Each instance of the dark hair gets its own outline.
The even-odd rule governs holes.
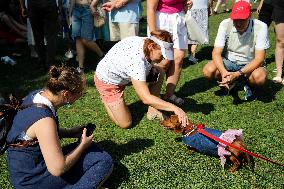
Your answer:
[[[48,80],[46,88],[51,91],[55,95],[59,93],[60,91],[65,90],[69,91],[73,94],[77,94],[81,92],[85,89],[86,85],[85,80],[81,74],[74,68],[65,66],[59,66],[61,67],[55,66],[51,66],[48,73],[50,79]]]
[[[154,36],[159,39],[166,42],[173,43],[171,35],[168,31],[162,30],[155,30],[150,33],[151,36]],[[153,43],[155,48],[160,48],[158,44],[157,44],[152,40],[148,38],[146,39],[145,40],[143,50],[144,53],[146,58],[149,59],[150,53],[148,46]]]

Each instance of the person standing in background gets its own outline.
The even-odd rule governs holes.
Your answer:
[[[276,83],[280,83],[284,84],[284,80],[282,78],[283,67],[284,55],[284,10],[284,0],[272,0],[271,3],[273,7],[272,18],[275,24],[276,41],[275,54],[275,58],[277,74],[276,75],[273,79],[274,82]]]
[[[199,27],[203,33],[203,35],[207,37],[207,39],[209,39],[208,34],[208,0],[192,0],[193,4],[192,8],[189,10],[188,10],[187,14],[190,14],[199,26]],[[188,43],[188,58],[189,62],[194,64],[198,62],[195,55],[196,55],[197,48],[199,43],[198,42],[191,39],[189,35],[188,37],[189,38]],[[209,42],[205,43],[202,44],[209,44]]]
[[[28,11],[27,12],[30,20],[35,42],[35,48],[39,57],[39,62],[44,68],[48,68],[49,66],[55,62],[56,48],[56,38],[60,28],[58,19],[60,7],[60,1],[52,0],[27,0],[28,9],[24,6],[22,12]],[[24,0],[20,0],[23,5],[25,5]],[[47,44],[45,49],[44,37]]]
[[[124,0],[117,6],[113,6],[111,10],[105,9],[106,11],[110,11],[109,14],[109,25],[110,37],[110,41],[118,41],[131,36],[138,36],[139,28],[139,23],[141,12],[142,11],[139,4],[140,4],[141,0],[134,0],[130,1],[128,0]],[[106,2],[108,3],[104,4],[105,7],[114,2]]]
[[[73,20],[69,23],[72,23],[72,37],[76,42],[76,49],[78,58],[79,66],[77,69],[80,72],[84,72],[84,65],[86,50],[86,48],[90,49],[98,55],[100,59],[104,57],[104,53],[97,44],[96,41],[95,33],[94,28],[94,18],[93,14],[95,14],[95,10],[94,8],[97,2],[97,0],[92,1],[90,0],[70,0],[69,14],[69,18]]]
[[[190,0],[186,2],[185,0],[147,0],[147,15],[148,29],[148,33],[158,29],[165,30],[171,33],[173,38],[174,58],[173,63],[168,60],[162,60],[159,65],[161,67],[166,71],[167,80],[166,93],[164,99],[172,102],[178,105],[182,105],[184,102],[183,98],[178,97],[174,94],[181,72],[182,68],[183,60],[186,51],[188,47],[187,38],[187,29],[185,23],[185,7],[186,3],[190,8],[192,5],[192,1]]]

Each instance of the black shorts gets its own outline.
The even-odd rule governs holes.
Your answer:
[[[273,6],[267,3],[263,3],[263,4],[259,13],[259,15],[258,19],[263,22],[266,23],[268,27],[269,27],[272,21]]]
[[[273,10],[272,17],[273,20],[276,24],[280,23],[284,23],[284,0],[274,0],[271,2],[273,6]]]

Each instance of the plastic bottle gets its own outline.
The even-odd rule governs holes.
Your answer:
[[[12,65],[12,66],[16,64],[16,61],[14,60],[8,56],[3,56],[5,57],[1,57],[1,60],[3,63]]]

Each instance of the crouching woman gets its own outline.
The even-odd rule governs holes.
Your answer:
[[[72,103],[81,97],[86,85],[85,81],[78,71],[73,68],[52,66],[49,71],[50,78],[45,89],[35,91],[31,93],[24,99],[23,104],[29,107],[18,112],[14,119],[12,127],[7,136],[7,142],[9,146],[7,153],[8,166],[11,182],[14,188],[28,189],[31,188],[48,188],[52,189],[61,188],[98,188],[109,175],[111,173],[113,165],[111,156],[96,146],[93,141],[93,134],[89,133],[84,126],[67,129],[59,128],[58,119],[56,113],[58,108],[64,105]],[[60,138],[81,138],[80,142],[70,144],[62,148],[60,144]]]
[[[145,104],[149,106],[147,114],[147,118],[151,120],[155,118],[163,119],[163,114],[158,110],[170,111],[176,113],[184,126],[188,123],[188,119],[186,113],[180,108],[171,103],[165,101],[159,98],[164,76],[164,71],[155,64],[164,59],[173,60],[173,45],[170,33],[163,30],[152,31],[150,37],[139,37],[137,36],[125,38],[112,47],[106,55],[99,63],[96,70],[94,78],[95,84],[110,118],[121,128],[129,128],[132,124],[132,119],[131,114],[123,98],[123,92],[127,84],[132,84],[138,96],[142,101]]]

